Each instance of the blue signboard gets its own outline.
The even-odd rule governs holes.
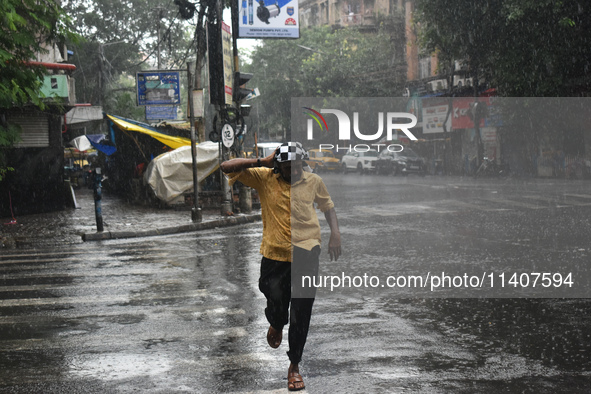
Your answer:
[[[152,105],[169,105],[180,104],[180,85],[179,72],[138,72],[136,75],[138,106]]]
[[[178,106],[174,105],[148,105],[144,108],[146,108],[146,120],[177,120],[177,112]]]

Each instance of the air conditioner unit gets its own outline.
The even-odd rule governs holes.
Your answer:
[[[459,76],[454,76],[454,86],[459,88],[472,86],[472,79],[471,77],[467,78]]]

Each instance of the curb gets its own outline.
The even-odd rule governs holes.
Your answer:
[[[191,223],[185,225],[140,231],[111,231],[92,233],[88,233],[82,234],[82,241],[94,241],[114,239],[132,238],[174,234],[211,229],[218,227],[226,227],[230,226],[250,223],[261,220],[261,214],[254,214],[250,215],[244,215],[197,223]]]

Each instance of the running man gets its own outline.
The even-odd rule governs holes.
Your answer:
[[[263,237],[260,251],[262,255],[259,288],[267,299],[266,316],[270,326],[267,333],[267,342],[273,348],[278,348],[282,341],[283,327],[289,322],[288,338],[289,346],[288,390],[294,391],[306,388],[297,366],[301,360],[308,333],[316,288],[309,289],[301,288],[301,275],[317,275],[321,242],[319,223],[314,204],[323,212],[331,230],[331,235],[328,245],[330,260],[338,260],[341,254],[341,243],[339,227],[334,205],[324,183],[320,177],[304,170],[307,153],[299,142],[288,142],[280,145],[274,153],[265,158],[253,159],[238,158],[223,162],[221,166],[223,172],[229,174],[231,183],[238,181],[257,190],[260,197],[263,226]]]

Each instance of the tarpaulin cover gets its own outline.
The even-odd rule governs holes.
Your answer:
[[[180,137],[165,135],[167,134],[160,133],[152,129],[132,123],[131,121],[127,121],[111,115],[105,115],[119,128],[122,130],[139,132],[148,135],[173,149],[179,148],[183,146],[190,146],[191,142],[189,139]]]
[[[86,135],[82,135],[82,136],[77,137],[70,141],[69,144],[77,149],[78,151],[83,152],[92,148],[92,146]]]
[[[192,156],[190,146],[184,146],[169,152],[165,153],[157,157],[150,162],[144,175],[145,180],[154,192],[157,198],[166,202],[170,202],[183,193],[193,191],[193,185]],[[215,171],[219,166],[219,144],[207,141],[197,145],[197,158],[198,182],[200,182]]]
[[[94,148],[104,153],[108,156],[109,156],[116,152],[116,147],[108,144],[102,143],[100,142],[105,139],[105,135],[101,134],[94,134],[92,135],[86,135],[86,136]]]

